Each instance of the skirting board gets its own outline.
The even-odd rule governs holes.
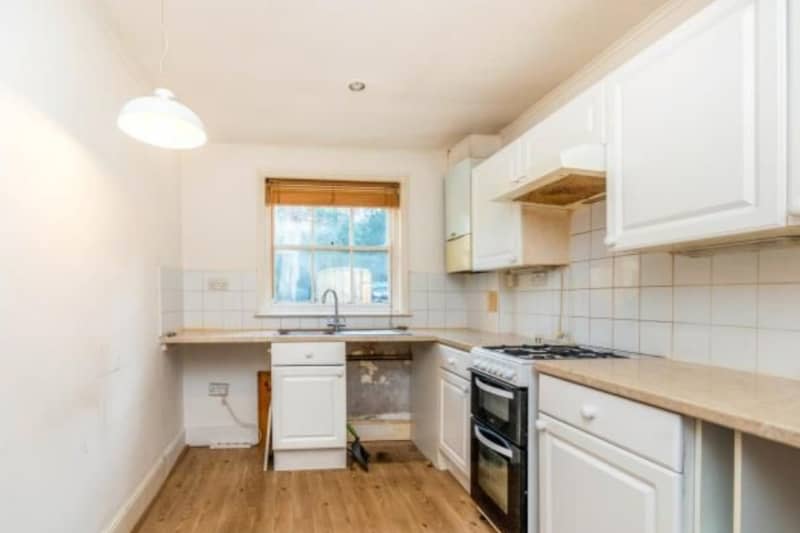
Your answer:
[[[185,446],[185,433],[183,429],[164,450],[161,455],[130,496],[123,504],[109,524],[103,529],[101,533],[129,533],[153,500],[169,474]]]
[[[233,425],[229,426],[191,426],[185,428],[186,445],[193,447],[199,447],[210,446],[216,443],[225,442],[232,443],[234,442],[254,445],[258,445],[258,433],[257,429],[243,428]]]

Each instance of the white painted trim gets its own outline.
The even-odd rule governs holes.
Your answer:
[[[258,442],[258,429],[244,428],[232,424],[224,426],[187,426],[185,429],[185,437],[186,445],[191,446],[201,447],[223,442],[234,443],[232,442],[256,445]]]
[[[127,533],[131,531],[157,494],[172,469],[185,446],[185,433],[182,429],[178,434],[166,447],[154,464],[121,507],[106,527],[102,529],[102,533]]]

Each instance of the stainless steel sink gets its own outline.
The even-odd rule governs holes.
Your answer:
[[[279,335],[284,336],[317,336],[321,335],[332,336],[408,336],[412,334],[406,329],[401,328],[389,329],[349,329],[345,328],[337,332],[331,329],[282,329],[278,330]]]
[[[345,329],[338,332],[337,335],[346,336],[383,336],[396,335],[401,336],[406,335],[411,335],[411,332],[405,329]]]
[[[279,329],[278,334],[282,336],[308,336],[329,335],[333,335],[334,331],[331,329]]]

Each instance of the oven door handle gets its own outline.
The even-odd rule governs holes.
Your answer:
[[[509,459],[513,459],[513,452],[511,449],[503,447],[491,441],[484,437],[479,427],[476,424],[474,427],[474,432],[475,436],[480,443],[484,446],[497,453]]]
[[[475,379],[475,383],[478,388],[490,394],[507,399],[512,400],[515,398],[513,393],[503,389],[489,385],[480,380],[477,376]]]

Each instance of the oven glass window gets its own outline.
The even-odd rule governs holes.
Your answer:
[[[504,422],[510,422],[510,411],[511,401],[505,398],[500,397],[484,391],[480,391],[480,405],[481,409],[494,416],[498,420]]]
[[[508,483],[509,467],[507,459],[484,446],[480,446],[478,457],[478,483],[487,496],[489,496],[502,511],[504,513],[508,514]]]

